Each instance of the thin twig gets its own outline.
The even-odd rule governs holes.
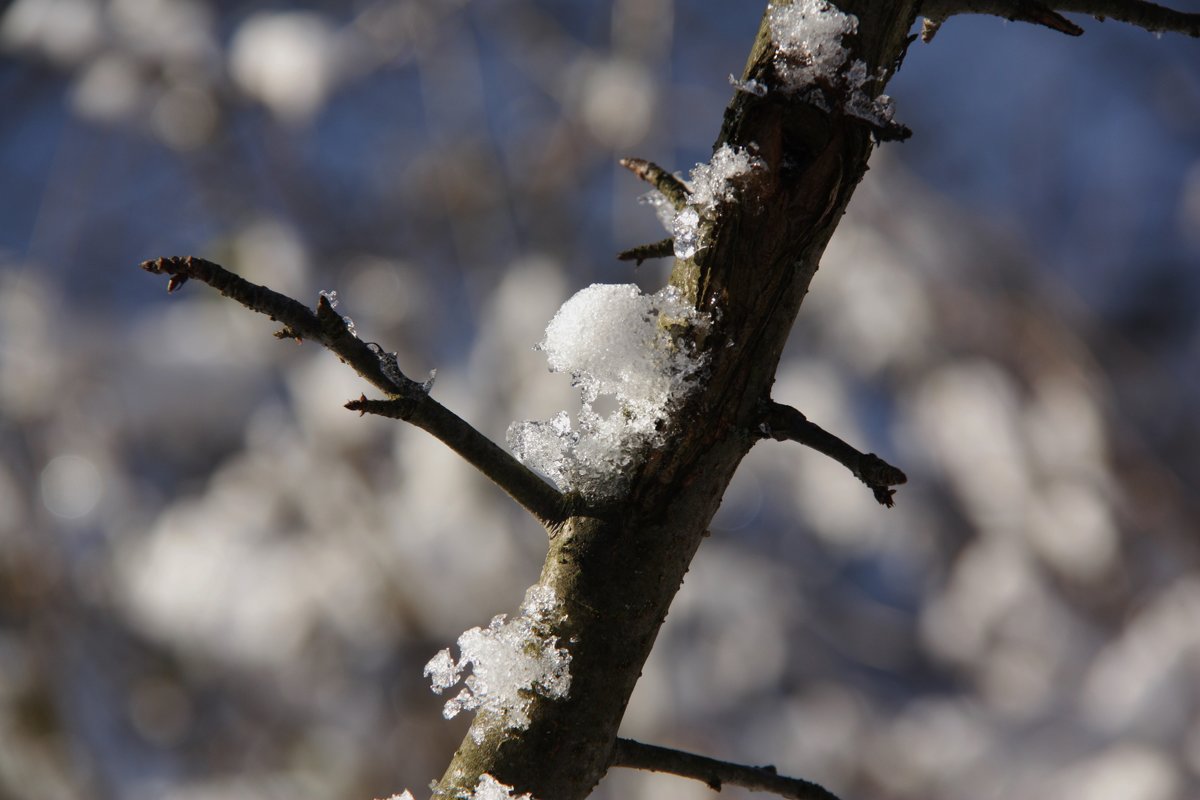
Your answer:
[[[654,163],[644,159],[634,158],[621,158],[618,163],[632,172],[637,177],[649,183],[661,192],[670,201],[677,211],[682,210],[687,204],[689,200],[689,193],[686,185],[678,178],[666,170]]]
[[[773,766],[755,767],[735,764],[672,749],[620,738],[616,742],[611,766],[668,773],[700,781],[719,792],[725,784],[739,786],[754,791],[764,791],[795,800],[839,800],[836,796],[819,785],[802,779],[779,776]]]
[[[894,490],[889,487],[907,483],[907,477],[901,470],[891,465],[873,453],[863,453],[833,434],[808,420],[803,413],[793,407],[771,401],[765,409],[761,423],[761,434],[779,441],[791,440],[803,444],[824,454],[844,465],[872,491],[876,500],[887,507],[894,506]]]
[[[668,238],[649,244],[639,246],[623,251],[617,255],[618,260],[628,261],[634,259],[639,267],[646,259],[672,257],[674,253],[674,238]]]
[[[248,281],[210,261],[190,256],[163,258],[141,263],[141,268],[155,274],[169,274],[168,291],[174,292],[190,279],[199,280],[246,307],[284,324],[280,337],[319,342],[387,396],[387,401],[368,401],[365,397],[348,405],[362,413],[380,413],[406,421],[429,432],[478,469],[551,530],[564,519],[564,502],[561,494],[500,447],[429,395],[425,386],[402,375],[393,356],[357,337],[323,294],[315,312],[294,299]]]
[[[950,16],[967,13],[988,14],[1018,21],[1034,22],[1071,35],[1079,35],[1083,30],[1055,12],[1080,13],[1102,20],[1110,18],[1131,24],[1152,32],[1177,32],[1193,37],[1200,37],[1200,14],[1178,11],[1143,0],[1025,0],[924,0],[920,11],[932,24],[922,36],[927,42],[941,22]]]

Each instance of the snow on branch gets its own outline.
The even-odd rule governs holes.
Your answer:
[[[427,663],[423,673],[431,678],[433,691],[439,694],[463,681],[465,687],[444,705],[443,716],[449,720],[462,711],[481,711],[500,719],[505,730],[520,731],[529,727],[534,694],[555,700],[568,697],[571,681],[569,652],[560,645],[553,628],[566,618],[555,592],[551,587],[536,585],[528,589],[520,614],[510,620],[505,614],[496,615],[486,629],[477,627],[464,632],[458,639],[460,658],[455,661],[449,649],[442,650]],[[476,743],[482,743],[490,721],[478,716],[469,730]],[[463,678],[468,668],[472,674]]]
[[[734,84],[741,90],[760,97],[777,90],[800,97],[803,101],[828,112],[840,112],[868,123],[879,141],[904,140],[912,134],[908,128],[894,121],[894,104],[890,97],[875,90],[888,79],[888,69],[882,68],[872,71],[863,60],[854,58],[848,41],[857,35],[859,21],[855,15],[843,12],[827,0],[795,0],[787,5],[771,4],[765,18],[775,52],[773,59],[774,76],[765,85],[750,76]]]
[[[872,453],[862,453],[838,437],[808,420],[803,413],[793,407],[771,401],[763,415],[760,429],[761,435],[780,441],[796,441],[820,452],[844,465],[872,491],[877,501],[888,507],[893,507],[895,490],[889,488],[907,483],[907,477],[903,472]]]
[[[174,292],[192,278],[207,284],[248,308],[284,324],[277,337],[319,342],[387,396],[386,400],[368,400],[365,396],[346,405],[352,410],[402,419],[430,433],[487,476],[549,529],[561,523],[566,515],[562,495],[520,462],[458,416],[429,396],[430,382],[420,383],[405,376],[398,368],[394,354],[385,352],[377,345],[360,340],[348,319],[334,311],[333,293],[322,293],[315,312],[296,300],[249,281],[205,259],[188,256],[155,259],[141,263],[141,268],[151,273],[169,275],[168,292]]]
[[[614,498],[624,490],[631,475],[652,447],[663,446],[670,432],[667,419],[694,388],[707,362],[694,340],[708,329],[708,317],[696,311],[674,287],[667,287],[652,295],[643,294],[635,284],[593,284],[566,301],[549,323],[539,348],[546,353],[551,371],[569,373],[582,396],[577,428],[564,410],[547,421],[514,421],[508,432],[508,444],[518,459],[546,475],[563,491],[578,492],[592,502]],[[602,415],[595,405],[600,398],[610,398],[617,408]]]
[[[673,774],[703,782],[715,791],[720,791],[724,785],[738,786],[754,791],[764,791],[795,800],[839,800],[836,796],[819,785],[805,780],[778,775],[773,766],[755,767],[735,764],[672,749],[620,738],[616,742],[611,766],[622,767]]]
[[[1135,25],[1153,33],[1174,32],[1200,38],[1200,14],[1178,11],[1143,0],[1049,0],[1042,2],[1035,0],[925,0],[921,7],[921,13],[927,20],[921,37],[926,41],[931,40],[942,22],[948,17],[958,14],[989,14],[1011,20],[1038,24],[1075,36],[1082,34],[1083,29],[1061,16],[1058,12],[1086,14],[1102,21],[1109,18]]]

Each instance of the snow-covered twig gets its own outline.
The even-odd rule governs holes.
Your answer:
[[[805,780],[778,775],[773,766],[755,767],[731,763],[672,749],[619,738],[615,745],[612,766],[668,773],[700,781],[719,792],[724,785],[735,785],[754,791],[764,791],[795,800],[838,800],[836,796],[819,785]]]
[[[656,164],[647,160],[638,158],[621,158],[619,164],[631,171],[634,175],[652,185],[668,199],[677,211],[682,210],[689,201],[689,193],[687,185],[680,179]]]
[[[762,417],[761,435],[780,441],[790,440],[803,444],[824,454],[844,465],[872,491],[877,501],[888,507],[894,506],[894,490],[889,487],[907,483],[907,477],[903,472],[872,453],[863,453],[836,436],[808,420],[803,413],[793,407],[771,401],[768,405]]]
[[[920,10],[928,21],[923,37],[927,42],[941,22],[950,16],[967,13],[996,15],[1010,20],[1036,23],[1072,35],[1080,35],[1083,30],[1055,12],[1086,14],[1101,20],[1109,18],[1128,23],[1156,33],[1165,32],[1177,32],[1193,37],[1200,37],[1200,14],[1179,11],[1142,0],[995,0],[924,0]]]
[[[191,278],[208,284],[225,296],[284,325],[278,335],[282,338],[318,341],[388,397],[384,400],[371,401],[364,397],[346,406],[362,413],[374,413],[404,420],[432,434],[488,477],[549,529],[563,522],[565,511],[562,495],[519,461],[429,395],[425,385],[405,377],[395,366],[394,359],[381,349],[358,338],[324,293],[315,312],[296,300],[249,281],[205,259],[188,256],[161,258],[141,263],[141,268],[152,273],[169,275],[168,291],[175,291]]]

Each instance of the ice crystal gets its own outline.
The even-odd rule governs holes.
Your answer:
[[[761,82],[752,78],[744,81],[739,79],[731,73],[728,78],[730,85],[734,87],[737,91],[748,93],[760,97],[764,97],[768,92],[767,86]]]
[[[700,228],[700,216],[695,207],[687,206],[674,217],[671,230],[673,241],[673,250],[676,257],[682,259],[692,258],[700,248],[701,239]]]
[[[704,245],[701,230],[701,218],[711,218],[719,209],[720,205],[735,200],[735,178],[764,167],[762,160],[743,149],[733,148],[726,144],[721,146],[714,154],[710,162],[697,164],[691,171],[687,184],[689,192],[688,205],[678,212],[668,198],[656,190],[644,196],[642,201],[652,206],[664,228],[671,233],[674,243],[674,253],[677,258],[685,259],[693,257]]]
[[[788,6],[771,6],[768,14],[768,23],[773,41],[777,48],[775,67],[785,90],[801,94],[810,102],[828,111],[831,101],[846,113],[880,126],[889,125],[893,116],[892,99],[886,95],[870,96],[864,88],[873,77],[862,60],[850,60],[850,53],[843,43],[843,37],[857,33],[858,19],[853,15],[842,12],[826,0],[797,0]],[[837,96],[832,98],[826,93],[832,90]]]
[[[698,164],[691,170],[690,181],[690,204],[695,206],[702,212],[714,212],[719,203],[732,201],[735,197],[733,179],[762,166],[762,161],[745,150],[731,147],[726,143],[714,152],[711,162]]]
[[[654,189],[640,198],[640,202],[652,206],[660,223],[667,232],[671,232],[677,212],[671,201],[660,191]]]
[[[513,787],[502,783],[486,773],[480,776],[474,791],[469,795],[465,796],[462,800],[534,800],[531,794],[527,793],[516,795]]]
[[[634,285],[591,285],[568,300],[550,322],[540,347],[546,354],[552,371],[569,373],[583,398],[576,431],[565,411],[544,422],[516,422],[508,430],[508,444],[518,459],[545,474],[562,489],[575,490],[592,497],[613,496],[622,489],[630,468],[643,458],[648,447],[664,443],[663,422],[671,410],[694,386],[694,379],[704,364],[686,335],[677,335],[680,330],[706,326],[707,317],[698,313],[672,286],[651,295],[644,294]],[[597,413],[593,405],[602,397],[615,399],[616,410],[606,416]]]
[[[433,691],[439,694],[457,684],[469,667],[471,672],[458,695],[446,702],[442,713],[448,720],[462,711],[481,710],[500,717],[508,730],[524,730],[530,723],[528,712],[534,694],[553,699],[567,698],[570,686],[570,654],[558,645],[551,627],[565,618],[553,589],[537,584],[528,590],[519,615],[511,619],[503,614],[494,617],[487,628],[471,628],[457,639],[461,657],[456,661],[448,649],[440,651],[425,665],[424,674],[430,678]],[[470,730],[477,743],[482,741],[484,729],[478,717]]]

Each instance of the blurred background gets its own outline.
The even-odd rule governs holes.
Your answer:
[[[198,254],[307,302],[332,289],[364,338],[381,343],[416,380],[437,368],[436,397],[498,441],[514,419],[544,419],[578,401],[532,347],[560,302],[594,281],[662,285],[667,263],[631,267],[613,254],[664,235],[617,157],[636,154],[682,172],[707,159],[763,6],[714,0],[362,0],[320,4],[230,0],[15,0],[0,7],[0,799],[370,800],[438,778],[470,720],[443,721],[421,666],[466,629],[515,608],[541,568],[544,533],[498,491],[423,432],[342,409],[365,388],[327,352],[271,338],[275,326],[195,284],[172,297],[136,264],[159,255]],[[1085,19],[1082,39],[990,18],[952,18],[930,45],[915,43],[890,89],[913,140],[878,151],[805,301],[775,396],[910,475],[889,512],[840,466],[796,445],[761,443],[744,463],[672,611],[625,720],[624,735],[816,779],[846,798],[1166,800],[1200,797],[1200,42]],[[618,771],[601,783],[596,798],[714,798],[700,783]]]

